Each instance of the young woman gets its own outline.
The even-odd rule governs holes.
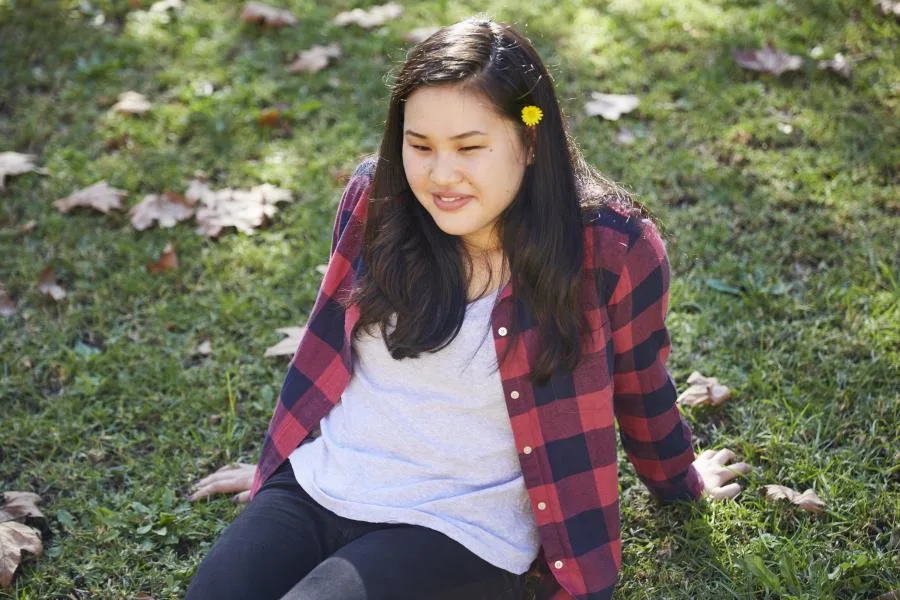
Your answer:
[[[540,575],[538,598],[610,599],[621,561],[615,420],[626,452],[642,481],[661,502],[738,494],[739,485],[725,482],[750,469],[728,450],[693,455],[690,430],[675,405],[676,389],[664,366],[670,347],[665,322],[670,274],[663,244],[653,224],[630,206],[626,193],[588,167],[568,134],[550,77],[531,44],[508,26],[473,18],[440,30],[411,51],[394,85],[380,153],[358,166],[343,195],[335,221],[330,262],[303,337],[283,385],[250,490],[252,501],[220,538],[198,568],[187,598],[393,599],[523,599],[526,573]],[[195,496],[229,488],[213,476]]]

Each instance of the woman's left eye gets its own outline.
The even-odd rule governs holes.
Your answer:
[[[476,150],[484,147],[480,146],[466,146],[468,147],[463,147],[459,149],[462,151],[469,151]]]

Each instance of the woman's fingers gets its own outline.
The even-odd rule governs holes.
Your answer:
[[[255,464],[238,463],[225,466],[195,483],[191,488],[192,493],[188,499],[195,500],[214,494],[223,493],[246,492],[252,485],[255,472]]]
[[[744,462],[740,462],[725,467],[729,473],[728,479],[731,479],[740,475],[746,475],[753,469],[748,463]]]
[[[743,462],[727,464],[736,458],[735,453],[727,447],[718,451],[706,450],[695,459],[694,465],[703,480],[704,488],[710,498],[734,498],[741,492],[741,486],[737,482],[727,483],[739,476],[748,474],[753,468],[747,463]]]
[[[244,463],[231,463],[221,467],[214,472],[206,476],[195,483],[193,487],[197,488],[218,482],[224,478],[230,478],[236,473],[240,473],[249,468],[255,468],[255,465]]]
[[[224,493],[232,493],[242,491],[246,488],[239,481],[229,480],[211,483],[197,488],[191,495],[189,500],[195,500],[215,494]]]
[[[709,491],[709,495],[717,499],[733,499],[740,493],[741,489],[740,485],[736,483],[732,483],[725,486],[722,486]]]
[[[720,465],[724,465],[728,462],[736,457],[735,453],[731,450],[727,448],[724,448],[716,453],[712,460]]]
[[[716,451],[711,449],[705,449],[701,454],[697,456],[698,459],[702,459],[704,460],[711,459],[716,453]]]
[[[246,490],[232,497],[232,501],[235,503],[245,503],[249,502],[250,498],[250,491]]]

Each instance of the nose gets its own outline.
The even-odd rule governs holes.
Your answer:
[[[458,182],[462,179],[458,170],[453,157],[445,154],[435,156],[432,163],[430,171],[430,178],[433,183],[439,186],[448,186]]]

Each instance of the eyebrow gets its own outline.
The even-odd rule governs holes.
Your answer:
[[[455,140],[476,135],[488,135],[482,131],[474,130],[470,131],[453,136],[449,139]],[[427,139],[426,135],[407,129],[404,134],[419,138]]]

